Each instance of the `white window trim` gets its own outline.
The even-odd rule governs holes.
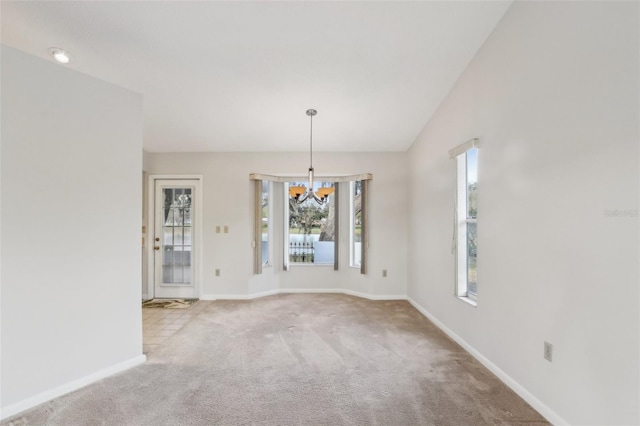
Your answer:
[[[466,142],[450,150],[449,153],[450,159],[456,158],[460,155],[474,148],[479,148],[480,144],[478,138],[472,138]]]

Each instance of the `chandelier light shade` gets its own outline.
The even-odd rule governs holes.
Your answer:
[[[317,203],[321,205],[327,202],[328,198],[334,191],[334,187],[325,187],[319,188],[315,193],[313,190],[313,185],[314,171],[312,157],[313,148],[312,146],[313,124],[313,118],[318,112],[314,109],[309,109],[305,112],[310,118],[310,166],[308,172],[309,185],[308,189],[303,186],[290,186],[289,191],[290,196],[299,204],[304,202],[310,197],[316,201]]]

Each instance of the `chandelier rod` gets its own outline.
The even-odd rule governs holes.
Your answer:
[[[310,126],[310,168],[313,168],[312,161],[313,146],[312,145],[313,126],[313,115],[311,115]]]
[[[313,147],[312,143],[313,127],[313,118],[317,113],[318,112],[314,109],[308,109],[306,112],[307,115],[310,116],[311,121],[310,122],[310,169],[313,169],[313,160],[312,162],[313,156]]]

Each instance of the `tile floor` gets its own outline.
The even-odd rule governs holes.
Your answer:
[[[206,307],[206,303],[199,301],[192,304],[188,309],[142,308],[143,322],[143,353],[147,354],[153,351],[181,329],[194,317]]]

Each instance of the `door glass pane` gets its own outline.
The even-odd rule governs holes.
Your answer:
[[[173,244],[176,246],[182,246],[183,242],[183,228],[181,227],[175,227],[174,230],[174,235]]]
[[[181,226],[183,222],[181,209],[177,208],[173,208],[172,210],[173,222],[173,226]]]
[[[174,266],[173,271],[173,279],[174,283],[183,283],[183,276],[182,267],[180,266]]]
[[[163,284],[189,285],[192,279],[191,260],[191,218],[192,214],[191,210],[192,192],[191,188],[163,188],[164,202],[163,251],[162,263],[163,277]]]
[[[172,264],[175,266],[181,266],[183,258],[182,253],[182,247],[174,247],[173,256],[173,260]]]
[[[173,224],[173,218],[172,209],[168,208],[165,208],[164,211],[164,215],[165,225],[170,226],[174,225]]]
[[[184,269],[183,267],[183,281],[186,283],[191,283],[191,268],[189,268],[185,267]]]
[[[173,263],[173,258],[174,256],[173,251],[173,247],[169,247],[165,246],[163,253],[163,266],[171,266]],[[170,281],[164,281],[167,282],[172,282]]]
[[[173,280],[172,271],[172,267],[170,266],[163,266],[162,270],[163,272],[163,282],[168,283],[172,282]]]
[[[173,245],[173,227],[169,227],[165,226],[164,228],[163,226],[163,243],[165,246],[169,245],[169,246]]]

